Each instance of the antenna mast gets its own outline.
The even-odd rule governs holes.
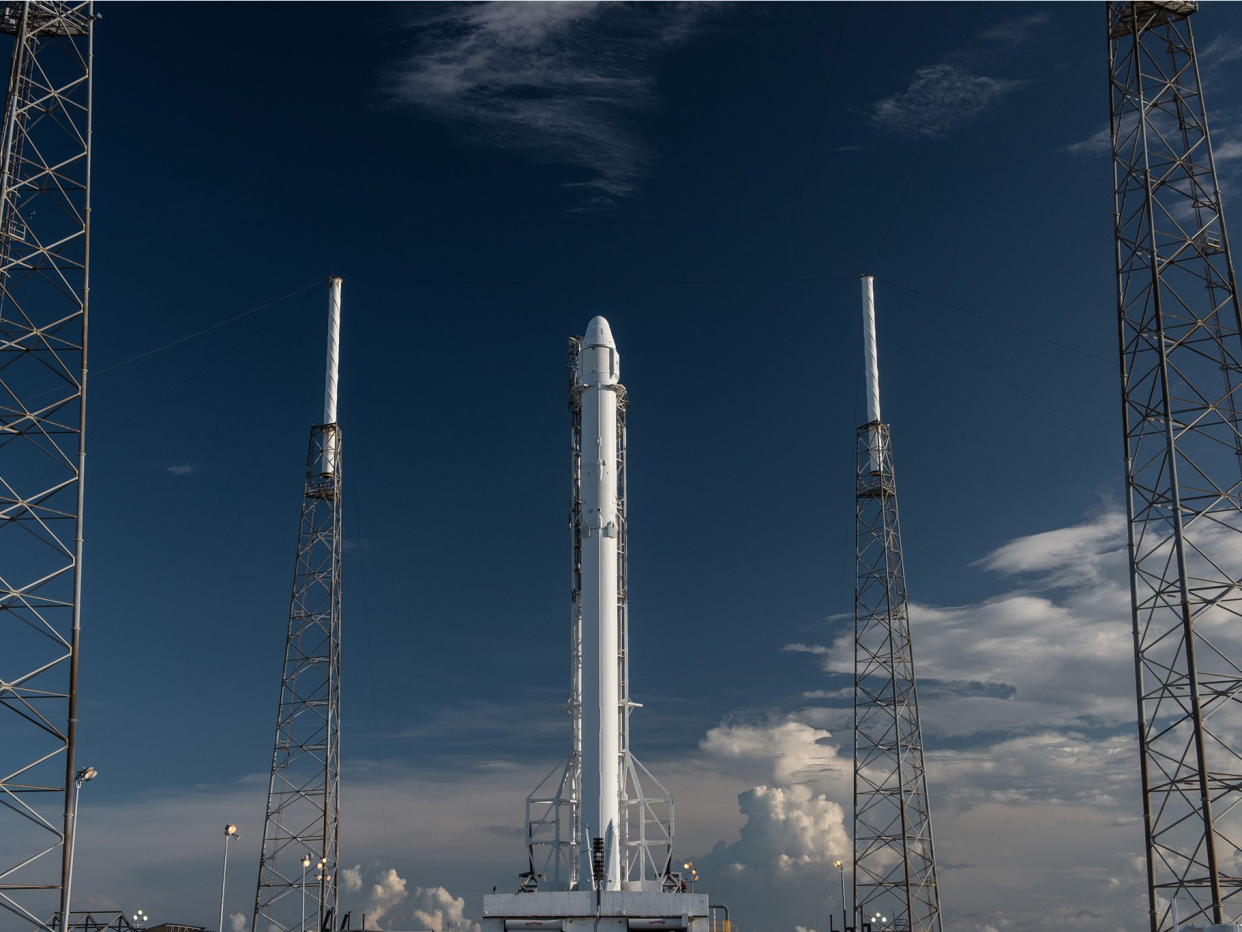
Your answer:
[[[1242,703],[1242,667],[1229,654],[1231,634],[1242,611],[1242,588],[1236,574],[1237,552],[1242,545],[1242,443],[1235,396],[1242,379],[1238,290],[1228,245],[1190,19],[1196,2],[1126,2],[1107,4],[1115,200],[1116,259],[1131,588],[1151,931],[1172,930],[1175,916],[1195,927],[1237,921],[1242,911],[1237,863],[1242,854],[1237,832],[1222,824],[1242,801],[1242,757],[1235,745]]]
[[[855,649],[854,806],[854,904],[859,927],[877,912],[889,920],[887,927],[912,932],[942,932],[941,916],[919,718],[889,426],[880,420],[878,367],[876,346],[873,277],[862,277],[868,422],[857,429]]]
[[[339,785],[342,466],[342,436],[336,420],[341,290],[341,278],[329,278],[329,328],[324,423],[311,429],[288,631],[276,727],[275,744],[252,930],[285,932],[299,927],[304,901],[317,929],[330,928],[337,908],[339,824]]]
[[[0,724],[6,756],[0,776],[0,831],[10,855],[0,866],[0,915],[13,914],[21,928],[63,928],[73,831],[77,686],[82,580],[89,243],[93,7],[91,3],[26,2],[0,7],[0,32],[14,37],[0,148],[0,518],[0,642],[3,646],[0,674]]]

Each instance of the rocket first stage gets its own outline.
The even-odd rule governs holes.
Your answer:
[[[619,383],[619,355],[607,320],[598,316],[591,320],[582,343],[578,374],[582,384],[581,405],[582,677],[582,737],[581,824],[594,854],[602,845],[604,862],[601,889],[621,889],[619,849],[621,774],[620,718],[621,714],[618,567],[619,516],[618,511],[617,390]]]
[[[571,531],[573,544],[572,639],[572,686],[573,746],[564,767],[553,771],[527,799],[527,871],[519,874],[518,892],[484,895],[483,932],[634,932],[648,929],[669,932],[710,932],[710,907],[695,870],[684,876],[673,865],[674,824],[672,798],[631,752],[629,716],[638,705],[630,700],[628,662],[626,451],[626,391],[620,382],[619,353],[607,320],[594,316],[582,338],[569,338],[570,407],[573,417]]]

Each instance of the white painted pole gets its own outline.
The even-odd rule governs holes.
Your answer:
[[[863,311],[866,382],[867,392],[867,409],[868,423],[880,421],[879,385],[873,276],[866,275],[861,278]]]
[[[579,376],[585,386],[582,395],[582,706],[582,820],[588,839],[604,839],[604,875],[600,890],[621,889],[619,842],[621,771],[620,746],[619,617],[617,548],[619,534],[616,387],[619,382],[619,356],[607,321],[598,316],[591,321],[585,335],[579,363]]]
[[[339,348],[342,278],[333,276],[329,280],[329,325],[328,334],[324,424],[335,424],[337,419],[337,403],[339,360]]]
[[[878,423],[881,419],[879,395],[878,359],[876,331],[873,275],[864,275],[861,279],[863,314],[864,360],[867,400],[867,424]],[[869,438],[870,468],[872,473],[878,472],[880,456],[879,445],[879,432],[873,429]]]
[[[329,320],[327,350],[324,413],[324,425],[334,426],[337,421],[337,412],[341,294],[342,278],[334,276],[329,279]],[[336,446],[337,438],[335,430],[328,430],[324,445],[324,460],[321,472],[326,477],[334,474],[336,462]]]

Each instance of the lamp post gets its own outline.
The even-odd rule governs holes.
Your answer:
[[[236,824],[226,824],[224,831],[225,842],[222,874],[220,916],[218,930],[223,932],[223,924],[225,905],[225,893],[226,887],[228,854],[230,841],[240,837],[240,833]]]
[[[73,816],[70,834],[70,852],[69,865],[64,894],[64,915],[61,922],[62,932],[67,932],[70,924],[70,902],[76,850],[76,836],[81,787],[84,783],[94,779],[99,774],[94,767],[80,768],[75,774],[74,783],[75,788],[73,808]]]
[[[327,860],[326,855],[317,862],[316,867],[319,872],[314,879],[320,883],[320,893],[318,909],[319,920],[318,925],[318,929],[322,932],[324,924],[325,914],[326,885],[332,876],[326,869]]]
[[[133,915],[132,920],[135,926],[140,930],[146,928],[146,924],[149,920],[149,916],[146,915],[144,911],[140,909]]]
[[[846,906],[844,873],[842,860],[834,860],[834,865],[839,871],[842,903],[843,931],[848,927],[848,916]]]
[[[305,932],[306,906],[306,873],[307,869],[311,863],[311,856],[307,854],[301,859],[302,871],[301,891],[302,893],[302,915],[300,928],[299,932]]]

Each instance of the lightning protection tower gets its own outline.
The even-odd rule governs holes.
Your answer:
[[[318,930],[330,928],[337,908],[339,787],[342,468],[342,434],[336,421],[341,278],[329,278],[329,325],[324,423],[311,428],[288,630],[276,725],[275,742],[252,931],[279,932],[302,928],[304,920]]]
[[[21,927],[44,929],[64,926],[73,839],[76,720],[82,571],[88,290],[93,5],[89,3],[26,2],[0,5],[0,32],[14,37],[0,148],[0,640],[0,727],[4,750],[0,773],[0,833],[6,852],[0,860],[0,909]]]
[[[855,644],[854,811],[854,905],[860,924],[878,913],[889,920],[889,927],[907,932],[941,932],[942,926],[923,753],[889,426],[881,421],[872,276],[862,277],[868,422],[857,430]]]
[[[1235,397],[1242,380],[1238,293],[1222,211],[1190,19],[1198,5],[1181,1],[1107,4],[1120,349],[1132,608],[1151,931],[1171,930],[1175,914],[1193,927],[1235,921],[1242,915],[1242,881],[1237,866],[1242,855],[1242,757],[1236,748],[1242,716],[1242,670],[1235,658],[1242,649],[1236,634],[1242,607],[1238,557],[1242,547],[1242,443]]]

